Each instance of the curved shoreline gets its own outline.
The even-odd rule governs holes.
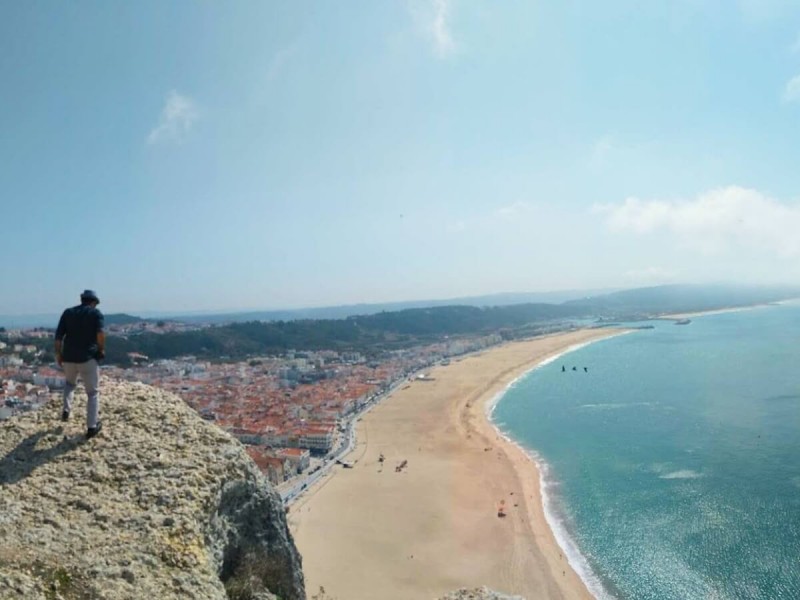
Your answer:
[[[484,407],[486,419],[502,438],[525,454],[533,467],[537,472],[541,502],[545,518],[556,542],[566,556],[569,566],[579,577],[590,594],[598,600],[607,600],[611,598],[564,524],[554,513],[554,499],[547,489],[553,482],[548,480],[549,465],[535,450],[527,448],[499,426],[493,419],[494,411],[499,403],[518,382],[540,368],[566,355],[584,348],[596,342],[631,333],[634,330],[611,330],[613,334],[571,346],[540,361],[510,382],[503,390],[487,401]]]
[[[359,460],[352,469],[338,469],[314,487],[288,514],[290,526],[303,559],[307,588],[313,594],[322,585],[332,597],[348,600],[381,598],[385,600],[432,599],[458,588],[483,586],[532,599],[595,599],[571,565],[545,515],[539,467],[530,455],[496,428],[487,413],[510,385],[537,366],[583,344],[621,334],[620,330],[597,329],[555,334],[527,341],[509,343],[431,370],[432,380],[402,387],[364,416],[358,426],[358,443],[351,456]],[[499,520],[497,510],[502,502],[508,516]],[[408,467],[395,471],[403,460]],[[386,464],[377,460],[382,453]]]

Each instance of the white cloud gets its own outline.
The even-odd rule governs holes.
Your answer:
[[[800,101],[800,75],[797,75],[787,82],[782,97],[782,101],[785,103]]]
[[[742,247],[759,250],[781,258],[800,258],[800,203],[782,203],[755,190],[731,186],[710,191],[692,200],[643,200],[632,197],[619,204],[597,205],[594,211],[606,215],[606,223],[612,231],[644,235],[666,232],[685,244],[709,254],[719,254],[731,252]]]
[[[452,53],[455,49],[455,45],[449,28],[450,6],[450,0],[433,0],[435,12],[432,28],[432,33],[435,44],[436,51],[439,56],[446,56]]]
[[[168,94],[157,125],[148,135],[147,141],[150,145],[164,142],[179,142],[185,138],[199,117],[199,112],[195,103],[192,99],[173,90]]]
[[[451,32],[450,21],[452,14],[452,0],[412,0],[408,5],[411,13],[419,28],[432,44],[434,52],[438,58],[446,58],[452,55],[457,48]]]

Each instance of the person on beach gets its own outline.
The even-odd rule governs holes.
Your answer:
[[[78,377],[83,381],[87,395],[87,439],[93,438],[100,432],[102,425],[98,419],[99,407],[99,362],[105,355],[104,317],[97,307],[100,301],[96,293],[87,289],[80,296],[81,304],[64,310],[59,321],[55,336],[55,351],[57,363],[63,368],[66,381],[63,397],[62,421],[69,421],[72,401]]]

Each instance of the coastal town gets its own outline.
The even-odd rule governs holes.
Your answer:
[[[455,339],[389,352],[381,359],[370,359],[357,352],[287,350],[282,356],[259,356],[236,362],[214,362],[190,356],[152,361],[141,353],[130,357],[133,366],[126,368],[113,365],[101,366],[102,375],[112,379],[142,382],[177,394],[203,418],[226,430],[247,446],[248,452],[265,475],[291,499],[297,492],[292,483],[333,463],[352,445],[351,427],[358,415],[393,389],[413,378],[425,382],[424,369],[500,343],[500,335],[491,335]],[[65,382],[63,373],[55,363],[41,361],[44,353],[39,346],[18,340],[52,339],[53,331],[39,328],[5,331],[0,340],[0,421],[16,413],[40,409],[49,403],[58,404]]]

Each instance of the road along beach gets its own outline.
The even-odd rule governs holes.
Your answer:
[[[322,586],[336,600],[395,600],[432,599],[458,588],[486,585],[498,591],[522,595],[530,600],[592,598],[581,579],[574,573],[544,518],[537,465],[518,447],[500,436],[487,417],[487,409],[510,383],[543,361],[579,345],[620,333],[613,329],[595,329],[556,334],[527,341],[510,343],[432,369],[426,378],[404,386],[363,417],[357,426],[358,444],[346,460],[355,462],[352,469],[337,468],[292,506],[288,521],[302,556],[307,590],[311,596]]]

